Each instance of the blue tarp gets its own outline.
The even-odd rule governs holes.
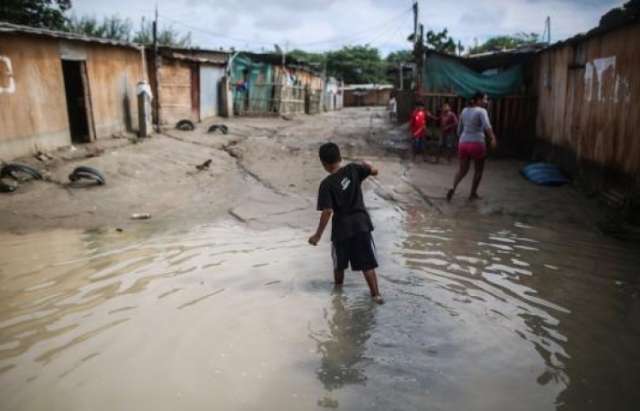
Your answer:
[[[521,172],[524,177],[537,184],[549,186],[557,186],[566,184],[570,181],[564,176],[557,166],[549,163],[533,163],[522,168]]]

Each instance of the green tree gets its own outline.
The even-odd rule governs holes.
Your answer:
[[[392,65],[396,65],[400,63],[409,63],[414,61],[414,56],[412,50],[400,50],[389,53],[385,59],[387,63]]]
[[[434,49],[439,52],[450,54],[455,54],[456,52],[457,45],[453,38],[448,35],[448,31],[445,27],[441,32],[435,32],[431,30],[427,31],[426,36],[426,43],[427,47]]]
[[[158,31],[158,44],[162,46],[183,47],[187,47],[191,46],[191,33],[182,34],[171,26],[168,26]],[[152,22],[147,21],[143,16],[139,29],[135,34],[133,38],[134,42],[148,45],[153,44],[153,27]]]
[[[76,33],[94,37],[106,38],[124,41],[131,41],[133,26],[131,20],[114,15],[114,16],[104,18],[100,22],[96,17],[90,16],[84,16],[80,17],[72,16],[69,20],[66,26],[66,30]]]
[[[469,51],[470,54],[476,54],[491,51],[507,50],[517,48],[525,45],[537,43],[539,40],[538,34],[534,33],[518,33],[514,35],[498,36],[489,39],[484,43],[476,47],[472,47]]]
[[[64,29],[67,21],[65,14],[71,7],[71,0],[2,0],[0,3],[0,21],[6,21],[11,23],[51,29],[57,30]]]
[[[371,83],[380,83],[385,81],[385,64],[380,55],[379,50],[368,45],[361,45],[357,46],[346,46],[339,50],[326,52],[326,61],[327,71],[329,75],[343,80],[348,84]]]
[[[295,49],[288,53],[287,52],[287,56],[291,57],[299,61],[302,61],[311,65],[323,67],[326,62],[326,53],[321,53],[307,52],[299,49]]]

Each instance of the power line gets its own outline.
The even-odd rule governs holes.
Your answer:
[[[211,36],[211,37],[222,38],[241,43],[251,43],[259,45],[265,45],[270,47],[274,44],[271,41],[267,42],[251,39],[237,37],[215,32],[195,26],[173,18],[160,14],[159,16],[163,19],[180,25],[191,30]],[[363,38],[363,34],[369,34],[372,30],[371,28],[357,32],[352,33],[341,38],[337,38],[305,43],[294,43],[295,47],[306,47],[316,45],[338,43],[347,43],[356,39]],[[385,22],[378,24],[376,30],[385,29],[382,34],[387,34],[387,28],[412,10],[410,7]],[[376,39],[380,37],[377,35]]]

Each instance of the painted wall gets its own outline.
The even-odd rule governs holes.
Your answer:
[[[218,115],[220,81],[225,76],[225,70],[224,66],[219,66],[207,64],[200,64],[200,115],[201,119]]]
[[[38,37],[18,34],[1,34],[0,39],[0,128],[0,158],[7,160],[42,150],[49,150],[71,144],[65,92],[61,61],[62,56],[68,57],[70,52],[75,59],[85,59],[96,138],[106,138],[115,133],[137,129],[137,104],[135,88],[138,81],[146,79],[143,55],[135,49]]]
[[[592,37],[576,44],[569,44],[547,50],[538,55],[535,62],[535,79],[538,101],[536,124],[537,138],[548,143],[559,152],[563,151],[573,156],[574,166],[579,169],[581,163],[589,163],[616,170],[636,178],[640,175],[640,139],[637,134],[640,129],[640,55],[637,42],[631,39],[640,39],[640,24],[634,24],[597,36]]]

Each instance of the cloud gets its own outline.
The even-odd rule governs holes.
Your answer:
[[[338,48],[345,44],[371,44],[386,52],[409,47],[406,37],[413,30],[410,0],[159,0],[160,24],[191,32],[193,41],[201,47],[232,47],[254,50],[272,49],[274,43],[316,51]],[[525,32],[543,32],[545,17],[552,16],[552,40],[560,40],[596,26],[601,15],[613,7],[620,6],[624,0],[478,0],[457,0],[453,2],[420,2],[420,18],[427,29],[440,30],[447,27],[451,36],[467,45],[473,44],[475,38],[481,42],[492,36]],[[77,14],[111,15],[116,11],[136,22],[143,16],[153,18],[153,6],[146,0],[75,0],[72,10]]]

